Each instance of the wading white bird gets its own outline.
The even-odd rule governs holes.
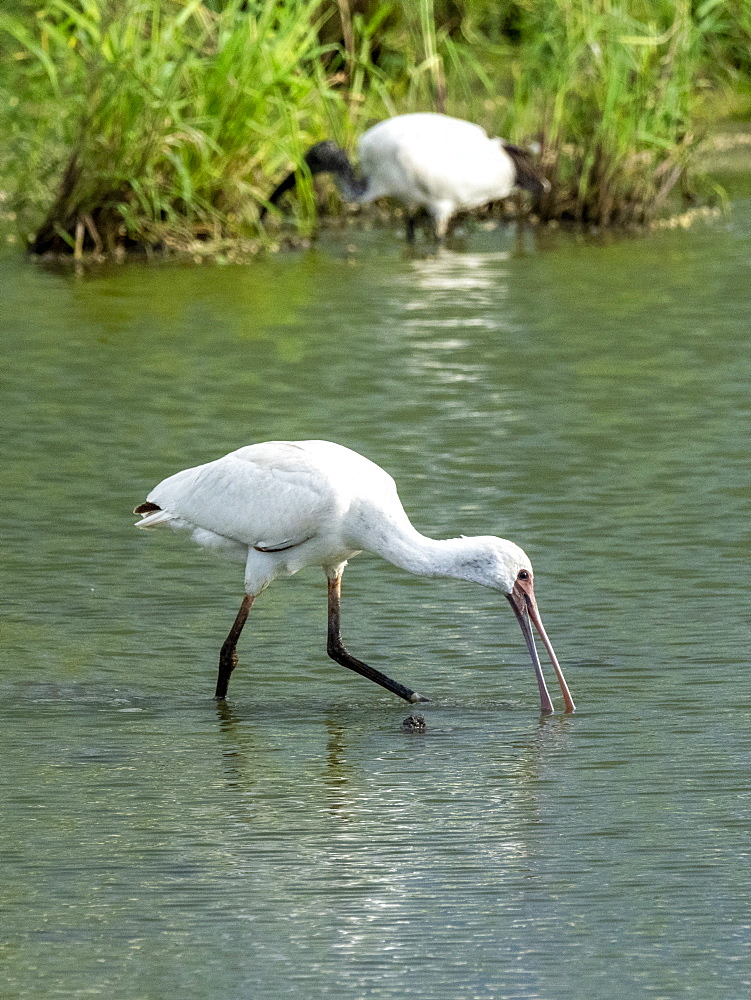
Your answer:
[[[195,542],[245,566],[245,593],[238,615],[221,649],[215,697],[225,698],[231,673],[237,664],[236,645],[254,600],[277,577],[291,575],[308,566],[321,566],[328,579],[328,656],[412,703],[427,699],[350,655],[343,646],[340,631],[340,603],[342,574],[348,560],[363,550],[370,550],[409,572],[428,577],[449,577],[475,582],[506,595],[521,626],[537,678],[543,714],[554,711],[544,679],[530,624],[534,623],[547,650],[560,685],[567,713],[576,708],[551,644],[542,625],[534,596],[532,567],[526,554],[513,542],[491,536],[434,540],[417,532],[400,503],[394,480],[380,467],[354,451],[334,443],[314,440],[297,442],[273,441],[243,447],[214,461],[176,473],[157,485],[133,512],[142,515],[138,528],[168,527],[190,531]]]
[[[359,162],[363,177],[357,176],[344,150],[331,141],[319,142],[308,150],[304,158],[310,173],[331,173],[345,201],[365,204],[383,196],[392,196],[407,207],[407,237],[411,242],[414,238],[416,215],[425,209],[432,218],[439,241],[445,236],[450,219],[457,211],[471,209],[507,197],[516,186],[541,194],[550,187],[523,149],[487,135],[483,128],[470,122],[435,113],[415,113],[397,116],[381,122],[364,133],[359,142]],[[275,205],[283,194],[295,186],[297,176],[293,171],[271,193],[268,202]]]

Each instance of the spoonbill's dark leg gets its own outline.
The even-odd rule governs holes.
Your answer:
[[[221,649],[219,661],[219,669],[215,697],[223,700],[226,696],[230,675],[237,665],[237,657],[236,646],[254,600],[253,596],[245,595],[233,625]]]
[[[341,573],[328,579],[328,631],[327,652],[330,657],[340,664],[373,681],[410,703],[429,701],[424,697],[350,655],[343,645],[340,629]]]
[[[410,244],[414,244],[416,236],[416,222],[418,213],[414,212],[409,212],[406,217],[406,241]]]

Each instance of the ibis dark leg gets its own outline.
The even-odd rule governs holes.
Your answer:
[[[245,595],[233,625],[221,649],[219,661],[219,669],[215,697],[223,700],[226,696],[230,675],[237,665],[237,657],[236,646],[254,600],[253,596]]]
[[[327,652],[330,657],[340,664],[373,681],[410,703],[422,702],[428,700],[416,692],[395,681],[361,661],[350,655],[343,645],[340,629],[341,573],[336,576],[328,579],[328,631]]]
[[[433,234],[434,228],[434,221],[425,208],[421,207],[413,211],[409,211],[406,216],[405,224],[406,232],[406,240],[411,245],[415,243],[418,223],[424,227],[427,225]]]

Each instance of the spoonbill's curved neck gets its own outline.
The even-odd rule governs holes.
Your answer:
[[[357,542],[357,548],[372,551],[393,564],[413,574],[428,577],[447,577],[485,583],[488,559],[483,557],[487,551],[481,538],[463,537],[440,540],[421,534],[411,523],[405,514],[399,516],[382,514],[378,519],[365,518],[357,524],[353,540]]]

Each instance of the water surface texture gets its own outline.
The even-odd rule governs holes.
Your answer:
[[[0,261],[3,307],[2,557],[0,915],[0,999],[107,996],[113,1000],[318,1000],[603,1000],[636,997],[739,1000],[751,994],[749,596],[749,433],[751,201],[725,219],[637,238],[592,239],[481,229],[434,257],[409,256],[391,229],[329,234],[314,249],[227,268],[133,264],[73,274],[11,256]],[[393,473],[416,527],[435,536],[496,533],[519,542],[534,560],[539,605],[580,711],[541,719],[533,673],[512,611],[501,596],[463,583],[413,578],[367,553],[354,560],[344,575],[343,633],[352,652],[427,695],[424,734],[402,731],[410,707],[325,657],[326,581],[317,569],[277,583],[255,603],[225,706],[212,701],[217,654],[242,597],[242,568],[214,560],[178,534],[136,532],[130,512],[160,478],[255,440],[326,437],[362,451]]]

